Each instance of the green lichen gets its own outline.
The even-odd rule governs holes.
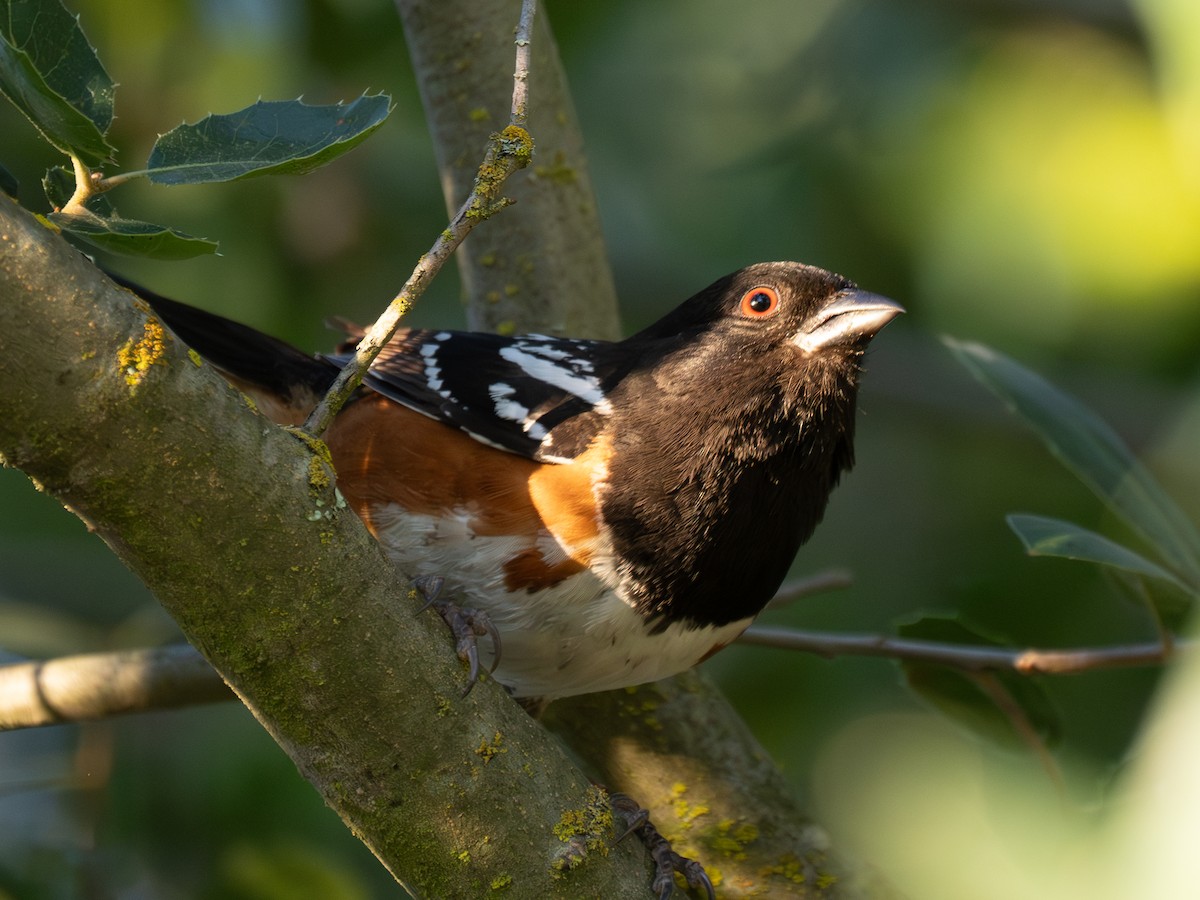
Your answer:
[[[689,803],[685,796],[688,790],[686,784],[677,781],[672,787],[671,791],[673,812],[681,828],[686,830],[692,828],[696,820],[703,816],[707,815],[712,811],[708,805]]]
[[[491,743],[485,739],[481,740],[480,746],[474,752],[483,759],[485,764],[489,763],[493,758],[499,754],[508,752],[506,747],[503,746],[503,736],[498,730],[494,735]]]
[[[200,354],[195,350],[191,348],[188,348],[187,353],[189,358],[196,367],[201,367],[203,363],[203,360]]]
[[[310,458],[308,470],[308,481],[311,493],[322,493],[329,488],[332,482],[332,468],[319,456],[315,455]]]
[[[757,826],[751,823],[744,823],[737,825],[733,819],[726,819],[718,823],[714,833],[706,837],[706,841],[712,849],[741,862],[747,858],[746,848],[758,839],[759,833]]]
[[[596,785],[588,785],[583,807],[565,810],[559,821],[552,829],[555,836],[565,845],[552,864],[552,870],[559,873],[575,868],[586,858],[588,852],[598,852],[602,855],[608,855],[608,841],[613,829],[613,814],[609,795],[604,789]]]
[[[469,219],[480,220],[487,218],[512,201],[500,196],[500,190],[505,180],[511,173],[528,165],[533,153],[533,140],[526,129],[510,124],[499,133],[492,135],[491,144],[484,160],[476,174],[472,201],[465,214]]]
[[[556,154],[552,163],[535,166],[534,171],[538,177],[564,185],[575,184],[579,178],[579,172],[567,163],[565,155],[560,151]]]
[[[131,394],[136,393],[153,365],[164,362],[166,346],[166,331],[158,320],[152,317],[144,323],[142,337],[138,341],[131,337],[118,352],[117,360]]]
[[[513,877],[508,874],[501,874],[492,879],[490,886],[492,891],[501,891],[506,889],[512,885],[514,881]]]

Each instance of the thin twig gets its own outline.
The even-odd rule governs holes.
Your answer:
[[[516,51],[516,62],[514,74],[514,86],[511,110],[510,124],[524,127],[527,119],[528,93],[528,75],[530,68],[530,48],[537,4],[535,0],[525,0],[522,5],[520,18],[515,37]]]
[[[312,436],[320,437],[362,381],[374,360],[394,335],[400,321],[473,228],[512,202],[500,195],[501,186],[512,173],[528,165],[533,153],[533,140],[523,126],[526,119],[532,25],[536,9],[536,0],[524,0],[516,36],[516,58],[511,119],[509,125],[498,134],[492,135],[484,160],[478,171],[472,192],[427,253],[421,257],[405,285],[358,343],[353,357],[342,369],[326,394],[308,417],[303,430]]]
[[[841,569],[832,569],[787,582],[780,587],[776,594],[768,603],[765,609],[776,610],[790,605],[803,598],[819,593],[847,588],[853,585],[853,576],[849,571]]]
[[[1017,736],[1041,765],[1048,778],[1054,786],[1061,800],[1065,802],[1067,797],[1065,781],[1062,771],[1042,736],[1022,705],[1005,686],[993,671],[978,671],[965,674],[988,698],[991,702],[1009,722]]]
[[[1015,649],[943,643],[878,634],[857,634],[818,632],[766,626],[752,626],[737,639],[739,643],[808,652],[828,658],[843,656],[868,656],[942,664],[966,671],[1011,670],[1021,674],[1073,674],[1104,669],[1162,665],[1176,652],[1191,650],[1192,642],[1176,642],[1170,652],[1159,642],[1114,646],[1065,649]]]

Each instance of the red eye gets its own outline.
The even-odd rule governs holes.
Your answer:
[[[743,294],[740,304],[741,313],[747,317],[756,318],[761,318],[769,316],[776,312],[779,305],[779,295],[775,290],[769,287],[761,286],[752,289]]]

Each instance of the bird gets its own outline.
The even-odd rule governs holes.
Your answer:
[[[647,683],[687,670],[735,640],[774,596],[798,552],[823,517],[831,492],[853,463],[857,397],[864,353],[874,336],[904,309],[827,270],[793,261],[753,264],[714,281],[649,326],[619,341],[413,328],[398,330],[324,434],[341,493],[401,571],[437,586],[463,610],[493,678],[531,709],[557,698]],[[168,327],[277,424],[300,427],[352,353],[359,331],[330,353],[309,354],[269,335],[114,277],[145,300]]]

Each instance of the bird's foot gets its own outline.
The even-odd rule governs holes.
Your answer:
[[[670,843],[650,821],[649,812],[625,793],[612,793],[611,798],[612,807],[625,818],[628,824],[627,830],[618,840],[618,842],[636,831],[654,861],[657,870],[650,886],[660,900],[667,900],[675,890],[674,873],[681,873],[690,888],[703,891],[709,900],[715,900],[715,891],[712,883],[701,864],[674,851]]]
[[[500,660],[501,647],[499,633],[485,611],[458,606],[451,601],[439,598],[445,581],[441,576],[421,576],[413,580],[413,585],[425,600],[422,611],[431,607],[437,611],[449,628],[456,641],[456,648],[459,658],[467,662],[469,669],[467,684],[462,693],[464,698],[480,679],[480,664],[478,646],[478,637],[489,636],[494,646],[493,662],[487,673],[494,671]]]

